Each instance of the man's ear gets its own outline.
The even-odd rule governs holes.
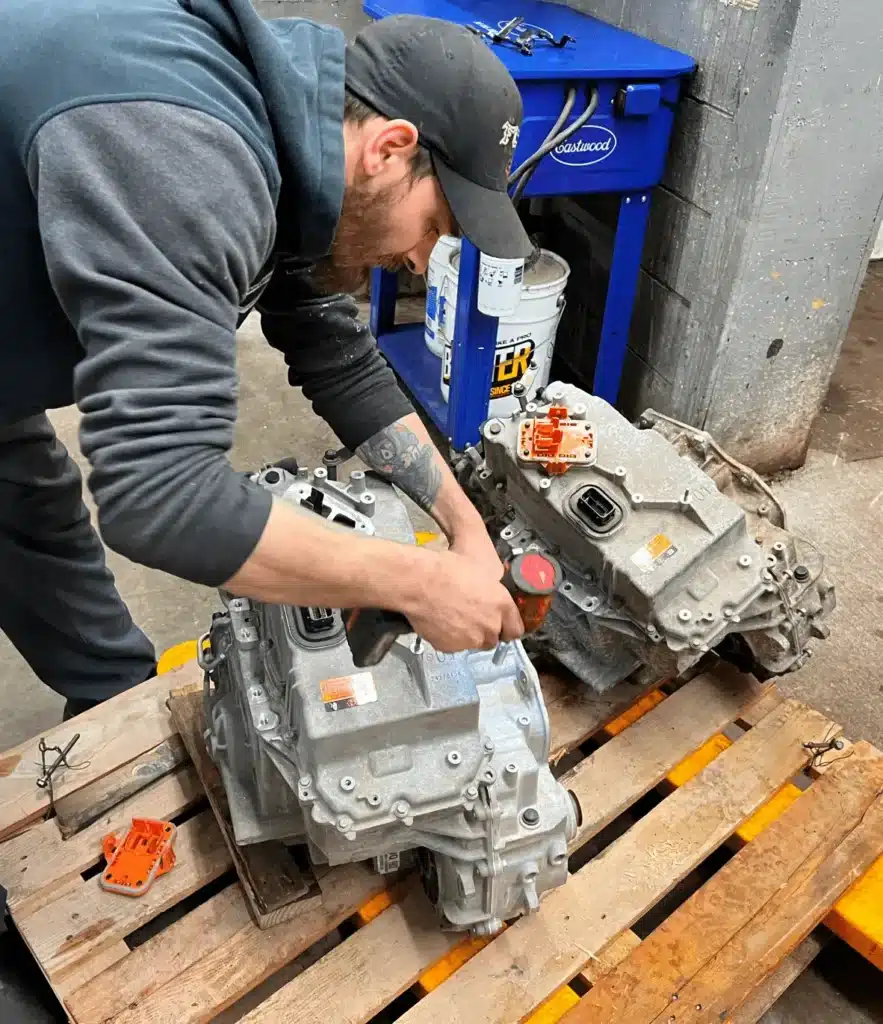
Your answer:
[[[371,123],[366,126],[367,132],[362,151],[362,161],[364,173],[369,177],[396,171],[397,167],[409,165],[417,149],[419,133],[415,125],[404,119],[378,119],[377,124]]]

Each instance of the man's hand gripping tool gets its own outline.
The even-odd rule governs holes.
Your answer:
[[[511,595],[520,612],[525,632],[533,632],[541,626],[550,608],[555,593],[564,578],[559,563],[550,556],[536,552],[518,554],[506,566],[502,582]],[[346,634],[355,667],[374,667],[385,657],[398,637],[415,631],[408,620],[402,613],[373,608],[369,609],[348,609],[343,612]],[[506,645],[501,643],[495,652],[494,661],[500,662],[505,653]]]

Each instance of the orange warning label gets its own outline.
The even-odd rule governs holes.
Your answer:
[[[670,558],[677,552],[677,548],[665,534],[659,533],[650,538],[647,542],[633,554],[632,561],[644,573],[653,571]]]
[[[332,712],[371,703],[377,701],[377,691],[371,672],[363,672],[348,676],[327,679],[320,682],[320,692],[326,711]]]

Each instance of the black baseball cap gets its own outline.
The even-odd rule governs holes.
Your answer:
[[[482,252],[501,258],[528,257],[533,248],[507,192],[507,180],[522,118],[522,102],[517,87],[505,66],[480,37],[463,26],[442,20],[412,15],[398,15],[376,20],[360,31],[348,45],[346,56],[346,88],[384,117],[406,119],[418,127],[420,143],[430,151],[436,176],[461,232]]]

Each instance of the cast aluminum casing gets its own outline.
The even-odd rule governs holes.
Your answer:
[[[541,400],[508,417],[491,419],[482,426],[483,454],[473,450],[456,467],[459,477],[482,507],[503,556],[534,548],[557,556],[566,574],[543,630],[529,639],[533,647],[550,653],[600,692],[645,666],[655,678],[680,675],[712,649],[763,678],[797,669],[808,655],[808,639],[828,635],[823,618],[834,606],[833,586],[824,578],[823,559],[815,547],[786,530],[783,510],[760,479],[721,452],[708,435],[649,411],[636,427],[604,401],[568,384],[550,383]],[[569,408],[571,419],[594,437],[594,451],[561,475],[552,475],[541,463],[526,460],[520,430],[534,418],[544,419],[552,406]],[[603,530],[579,508],[582,495],[600,498],[608,512],[613,505],[612,526]]]
[[[426,887],[447,926],[491,934],[506,920],[537,908],[539,894],[567,881],[567,843],[577,824],[572,798],[548,771],[549,723],[535,670],[520,643],[509,644],[499,665],[491,652],[440,653],[411,635],[396,642],[388,656],[371,671],[354,667],[339,612],[262,604],[222,594],[227,611],[215,616],[202,659],[210,675],[206,693],[207,744],[223,779],[237,842],[245,844],[271,839],[308,844],[313,862],[339,864],[373,858],[381,870],[395,870],[402,852],[419,848]],[[390,539],[414,542],[406,508],[388,483],[354,472],[346,484],[300,470],[297,477],[271,466],[255,478],[283,499],[321,509],[327,520]],[[309,632],[309,623],[325,622],[325,629]]]

